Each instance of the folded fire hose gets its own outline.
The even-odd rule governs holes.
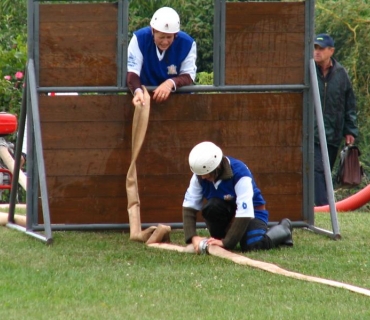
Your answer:
[[[126,178],[126,187],[128,206],[128,210],[130,230],[130,240],[151,243],[155,243],[169,240],[169,234],[171,230],[170,226],[161,225],[157,226],[152,226],[143,231],[141,228],[140,203],[137,179],[136,161],[142,146],[146,133],[148,124],[150,109],[150,97],[147,89],[143,86],[145,104],[143,106],[140,102],[135,105],[132,127],[132,146],[131,163]]]

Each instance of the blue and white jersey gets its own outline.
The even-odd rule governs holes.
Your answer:
[[[154,42],[152,32],[150,27],[145,27],[135,32],[128,47],[128,58],[127,71],[136,73],[140,78],[142,84],[149,86],[157,86],[166,80],[181,74],[189,74],[194,82],[196,74],[196,43],[189,35],[181,31],[176,35],[174,41],[167,50],[160,52]]]
[[[257,218],[268,223],[268,210],[255,210],[254,208],[265,204],[266,203],[260,191],[255,182],[252,174],[248,167],[241,161],[231,157],[227,157],[231,167],[233,175],[230,179],[220,180],[214,183],[204,179],[199,179],[197,175],[193,175],[190,181],[190,184],[186,192],[182,207],[189,207],[197,210],[201,210],[204,199],[218,198],[236,203],[237,208],[235,217],[242,217]]]

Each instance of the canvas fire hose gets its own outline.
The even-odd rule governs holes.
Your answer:
[[[333,287],[342,288],[350,291],[368,296],[370,296],[370,290],[363,288],[344,283],[322,278],[312,276],[304,275],[299,273],[286,270],[276,265],[269,263],[261,261],[251,259],[243,255],[241,255],[228,251],[221,247],[213,245],[208,246],[208,254],[229,260],[237,264],[244,265],[263,270],[272,273],[282,275],[288,277],[310,282],[313,282],[328,285]],[[153,243],[148,245],[150,247],[186,253],[195,253],[194,247],[191,244],[185,247],[183,246],[166,243]]]
[[[126,179],[126,188],[128,204],[128,210],[130,230],[130,240],[144,242],[150,247],[186,253],[195,253],[193,245],[183,246],[167,243],[159,243],[162,242],[169,242],[169,234],[172,228],[164,225],[152,226],[144,230],[141,229],[140,206],[139,192],[137,180],[136,161],[145,138],[148,124],[150,109],[150,97],[145,87],[143,87],[145,104],[143,106],[141,103],[135,104],[135,109],[132,127],[132,151],[131,162]],[[307,276],[299,273],[288,271],[273,264],[251,259],[243,255],[236,254],[218,246],[212,245],[207,247],[208,254],[232,261],[237,264],[245,265],[273,273],[301,280],[329,285],[330,286],[342,288],[365,295],[370,296],[370,290],[343,283],[321,278],[311,276]]]
[[[132,148],[131,161],[126,178],[126,189],[128,205],[128,211],[130,230],[130,240],[148,243],[155,243],[163,241],[168,241],[171,229],[170,226],[161,225],[155,226],[151,226],[145,230],[142,230],[141,225],[140,206],[140,202],[137,178],[136,162],[146,135],[150,111],[150,96],[146,88],[143,85],[144,97],[144,105],[140,103],[135,104],[135,108],[132,125]]]

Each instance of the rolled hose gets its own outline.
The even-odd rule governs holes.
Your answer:
[[[367,185],[367,186],[355,194],[347,198],[342,200],[335,203],[336,209],[338,212],[342,212],[353,211],[363,206],[369,202],[370,202],[370,185]],[[329,212],[330,210],[329,204],[324,206],[322,206],[314,207],[314,212]]]

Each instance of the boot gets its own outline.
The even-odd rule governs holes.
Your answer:
[[[283,225],[290,230],[290,236],[287,240],[282,243],[282,245],[289,246],[293,246],[293,242],[292,235],[293,229],[292,224],[290,220],[291,219],[286,218],[282,220],[281,220],[279,224],[279,225]]]
[[[266,235],[269,240],[270,244],[270,248],[275,248],[282,244],[288,245],[292,246],[293,244],[292,238],[291,223],[289,219],[283,219],[279,224],[274,226],[267,231]]]

